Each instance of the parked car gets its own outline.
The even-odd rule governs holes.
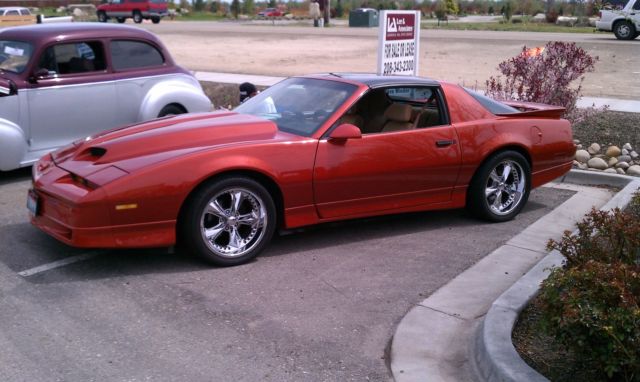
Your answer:
[[[624,40],[631,40],[640,36],[640,0],[629,0],[624,7],[625,8],[619,9],[613,7],[609,9],[602,9],[600,12],[600,19],[596,21],[596,29],[603,31],[613,32],[617,39]]]
[[[28,8],[20,7],[0,7],[0,16],[28,16],[32,14]]]
[[[120,23],[124,23],[127,18],[132,18],[135,23],[140,23],[145,19],[149,19],[155,24],[159,23],[162,17],[168,16],[168,8],[166,0],[110,0],[109,2],[98,6],[97,11],[97,17],[100,22],[106,22],[113,17]]]
[[[210,111],[212,106],[198,82],[189,72],[175,64],[163,44],[152,34],[139,28],[91,23],[67,23],[31,25],[0,30],[0,172],[30,165],[46,153],[75,140],[114,127],[178,113]]]
[[[274,8],[266,8],[258,13],[259,18],[260,17],[280,17],[284,15],[284,13],[278,9]]]
[[[190,250],[217,265],[233,265],[246,262],[263,250],[277,229],[288,229],[324,222],[369,216],[424,210],[467,207],[480,218],[499,222],[513,219],[524,207],[530,191],[564,174],[571,168],[575,152],[570,123],[561,118],[564,108],[530,103],[503,104],[466,90],[457,85],[416,77],[333,74],[288,78],[258,94],[231,111],[171,117],[107,132],[72,144],[40,159],[33,169],[33,187],[28,196],[32,224],[63,242],[76,247],[147,247],[172,246],[179,238]]]

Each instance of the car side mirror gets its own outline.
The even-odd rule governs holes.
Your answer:
[[[9,96],[14,95],[18,93],[17,85],[11,80],[2,78],[0,78],[0,96]]]
[[[329,135],[329,141],[343,142],[349,139],[360,139],[362,136],[361,130],[356,126],[352,124],[345,123],[340,125],[333,130]]]

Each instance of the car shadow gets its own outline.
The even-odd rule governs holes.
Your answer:
[[[215,277],[216,272],[229,272],[230,268],[216,267],[192,255],[186,250],[178,247],[174,251],[166,248],[152,249],[91,250],[69,247],[48,236],[27,223],[4,226],[0,231],[0,238],[8,244],[0,251],[0,261],[17,273],[27,269],[70,257],[89,254],[92,258],[23,278],[28,282],[38,284],[47,284],[74,281],[83,281],[105,279],[117,277],[169,273],[173,274],[206,271],[209,277]],[[298,253],[325,250],[345,245],[378,239],[388,240],[398,236],[420,233],[427,235],[436,230],[469,232],[500,229],[507,230],[511,229],[512,222],[490,223],[473,218],[463,209],[454,210],[408,213],[320,224],[275,235],[271,243],[260,256],[245,265],[233,267],[236,272],[246,266],[255,266],[263,259],[287,256]],[[531,199],[518,218],[523,221],[519,225],[527,226],[539,218],[549,206]],[[25,251],[27,257],[33,258],[25,262]]]
[[[31,179],[31,166],[28,167],[26,167],[10,171],[5,172],[0,170],[0,185],[3,185],[22,181]]]

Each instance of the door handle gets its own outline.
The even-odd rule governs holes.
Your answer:
[[[447,147],[454,144],[455,142],[455,140],[439,140],[437,141],[436,142],[436,146],[440,148],[445,147]]]

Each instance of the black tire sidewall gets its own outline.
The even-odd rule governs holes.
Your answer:
[[[511,220],[517,216],[527,203],[531,187],[531,172],[529,163],[523,155],[515,151],[510,150],[497,153],[484,162],[478,169],[471,182],[467,194],[467,207],[474,215],[482,219],[494,222],[502,222]],[[488,177],[491,171],[501,162],[508,159],[515,161],[521,166],[525,176],[525,189],[524,194],[517,207],[507,215],[498,215],[492,212],[486,201],[485,192],[485,188]]]
[[[257,256],[271,240],[276,228],[277,220],[275,203],[266,188],[256,181],[245,177],[228,177],[215,180],[203,185],[188,201],[182,221],[178,223],[181,230],[181,238],[192,253],[208,262],[221,266],[228,266],[237,265],[247,262]],[[228,258],[217,255],[211,251],[205,243],[200,231],[200,220],[205,206],[216,194],[225,189],[235,187],[245,188],[258,196],[262,200],[267,216],[267,221],[264,233],[259,242],[247,253],[238,257]]]
[[[143,19],[141,13],[137,11],[135,12],[134,12],[132,16],[134,23],[142,23]]]
[[[158,114],[158,118],[167,116],[172,115],[176,115],[183,114],[186,112],[182,108],[176,105],[171,104],[169,105],[164,106]]]
[[[105,12],[102,11],[98,13],[98,21],[101,22],[107,22],[107,18]]]
[[[615,35],[617,39],[624,40],[631,40],[635,38],[636,36],[636,32],[634,26],[630,22],[626,21],[622,21],[616,23],[613,29]],[[626,25],[629,27],[630,31],[629,35],[625,37],[626,36],[620,36],[618,32],[618,28],[622,25]]]

